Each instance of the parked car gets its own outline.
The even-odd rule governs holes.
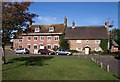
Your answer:
[[[46,49],[39,49],[38,52],[38,54],[42,54],[49,55],[54,55],[56,53],[54,51]]]
[[[14,49],[13,53],[16,54],[25,54],[29,53],[29,50],[26,48],[16,48],[18,49]]]
[[[72,55],[72,53],[63,49],[59,49],[56,51],[56,55]]]

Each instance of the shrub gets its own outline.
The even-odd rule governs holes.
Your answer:
[[[76,50],[68,50],[72,53],[80,53]]]
[[[102,53],[107,54],[108,52],[108,40],[106,39],[102,39],[100,45],[100,46],[103,50],[104,52]]]
[[[104,52],[98,51],[99,52],[93,51],[89,52],[94,55],[95,54],[104,55],[108,55],[109,52],[108,51]]]
[[[56,51],[60,48],[54,48],[52,50]]]
[[[60,41],[59,45],[60,43],[60,48],[67,50],[69,50],[69,44],[68,40],[65,39],[65,37],[64,32],[60,37]]]
[[[89,53],[94,55],[95,54],[99,54],[99,55],[103,53],[101,51],[97,52],[96,51],[92,51]]]

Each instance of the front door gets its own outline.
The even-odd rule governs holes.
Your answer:
[[[40,44],[40,49],[44,49],[44,44]]]
[[[89,48],[85,48],[85,54],[88,55],[89,53]]]

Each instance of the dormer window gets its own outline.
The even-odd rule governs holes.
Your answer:
[[[54,31],[54,27],[49,27],[49,32],[53,32]]]
[[[100,40],[95,40],[95,43],[100,44]]]
[[[35,28],[35,32],[39,32],[40,30],[40,28]]]
[[[86,40],[86,43],[90,42],[88,41],[90,40]]]

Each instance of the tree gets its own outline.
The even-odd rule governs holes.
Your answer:
[[[68,40],[64,39],[65,38],[65,34],[63,33],[60,37],[60,48],[67,50],[69,50],[69,44]]]
[[[108,40],[106,39],[102,39],[100,45],[100,46],[103,50],[104,53],[107,53],[108,51]]]
[[[33,18],[37,17],[38,15],[28,12],[28,9],[31,3],[29,2],[2,2],[2,46],[5,53],[5,51],[5,45],[9,43],[12,35],[13,35],[15,31],[20,32],[22,32],[23,28],[27,27],[33,23],[34,22],[36,21],[33,21]],[[6,63],[5,58],[5,54],[3,56],[4,63]]]
[[[120,47],[120,29],[111,29],[113,30],[109,33],[111,33],[111,37],[116,41],[114,42],[118,42],[117,43]]]

